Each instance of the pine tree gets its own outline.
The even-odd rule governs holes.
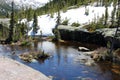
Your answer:
[[[15,22],[14,19],[14,2],[11,3],[12,7],[11,18],[10,22],[9,31],[9,35],[7,39],[6,38],[6,42],[8,42],[8,43],[12,41],[13,41],[13,35],[14,23]]]
[[[34,34],[37,33],[38,29],[38,23],[36,11],[35,10],[34,15],[33,28],[33,32]]]
[[[60,12],[60,5],[58,5],[57,11],[58,9],[58,14],[56,23],[55,30],[54,28],[53,32],[55,36],[55,41],[59,41],[60,37],[60,33],[59,32],[58,27],[60,24],[60,17],[61,19]],[[59,0],[58,4],[60,2]]]
[[[111,21],[111,27],[114,27],[115,25],[115,18],[116,8],[116,4],[115,1],[113,6],[114,6],[113,12],[112,10]]]
[[[105,20],[104,25],[107,26],[108,16],[109,16],[108,13],[107,1],[105,7],[106,8],[105,11]]]
[[[32,19],[32,14],[33,16],[32,10],[31,6],[30,8],[27,9],[26,7],[27,11],[27,21],[31,21]]]

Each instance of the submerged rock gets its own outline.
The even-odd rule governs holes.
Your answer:
[[[90,59],[89,60],[88,59],[86,63],[85,61],[85,65],[90,66],[96,65],[95,64],[94,60]]]
[[[76,62],[80,62],[80,64],[83,64],[87,66],[94,66],[95,65],[95,61],[88,55],[85,55],[85,54],[81,52],[80,54],[82,55],[78,55],[75,59]]]
[[[94,80],[92,78],[86,77],[87,78],[79,76],[78,78],[77,76],[77,79],[82,80]]]
[[[110,56],[108,52],[110,50],[104,47],[101,47],[95,50],[91,53],[91,58],[96,61],[106,60],[109,56]]]
[[[54,76],[48,76],[48,78],[50,78],[52,80],[54,79]]]

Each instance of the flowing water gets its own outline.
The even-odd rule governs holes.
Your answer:
[[[0,45],[0,55],[9,57],[20,62],[33,68],[43,73],[48,76],[53,76],[53,80],[120,80],[120,65],[118,65],[108,62],[102,62],[96,63],[96,64],[92,66],[88,66],[82,63],[79,59],[77,61],[78,56],[85,57],[87,58],[87,56],[82,55],[82,52],[79,52],[77,49],[77,48],[79,45],[80,44],[66,43],[56,43],[45,41],[41,42],[39,42],[33,43],[32,47],[28,48],[29,47],[22,47],[14,46],[4,45]],[[43,51],[51,55],[52,56],[48,59],[43,61],[44,60],[41,60],[30,63],[25,62],[19,59],[18,56],[19,54],[30,51],[34,51],[35,50],[45,50]],[[12,55],[13,52],[17,53],[14,55]]]

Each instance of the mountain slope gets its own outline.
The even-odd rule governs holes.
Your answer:
[[[43,6],[43,5],[49,1],[50,0],[14,0],[14,2],[17,8],[18,6],[18,8],[25,7],[30,7],[35,8]],[[6,4],[10,4],[13,0],[6,0],[5,2]]]
[[[48,2],[50,1],[48,0],[14,0],[15,9],[16,10],[18,10],[23,7],[31,7],[35,9],[35,8],[43,6]],[[7,15],[5,14],[11,11],[11,3],[13,0],[0,0],[0,15]]]

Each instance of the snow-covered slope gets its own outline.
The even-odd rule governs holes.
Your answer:
[[[77,22],[81,24],[80,28],[81,27],[83,26],[81,25],[85,25],[89,23],[90,22],[91,22],[96,19],[101,18],[104,13],[105,15],[105,7],[97,7],[89,5],[88,7],[87,5],[87,9],[89,9],[89,15],[85,15],[85,7],[83,6],[76,9],[67,10],[64,14],[64,12],[61,12],[61,20],[65,20],[66,18],[69,19],[69,24],[70,26],[73,22]],[[55,12],[54,17],[55,18],[51,18],[48,14],[44,15],[38,17],[38,26],[41,28],[37,31],[39,32],[35,35],[40,35],[40,30],[42,30],[43,35],[53,35],[52,30],[52,28],[54,28],[56,24],[56,21],[57,15]],[[112,10],[113,10],[113,7],[111,6],[108,7],[109,18],[110,18]],[[28,34],[29,35],[33,35],[32,29],[31,29]],[[32,27],[32,22],[33,21],[29,22],[29,27]]]

